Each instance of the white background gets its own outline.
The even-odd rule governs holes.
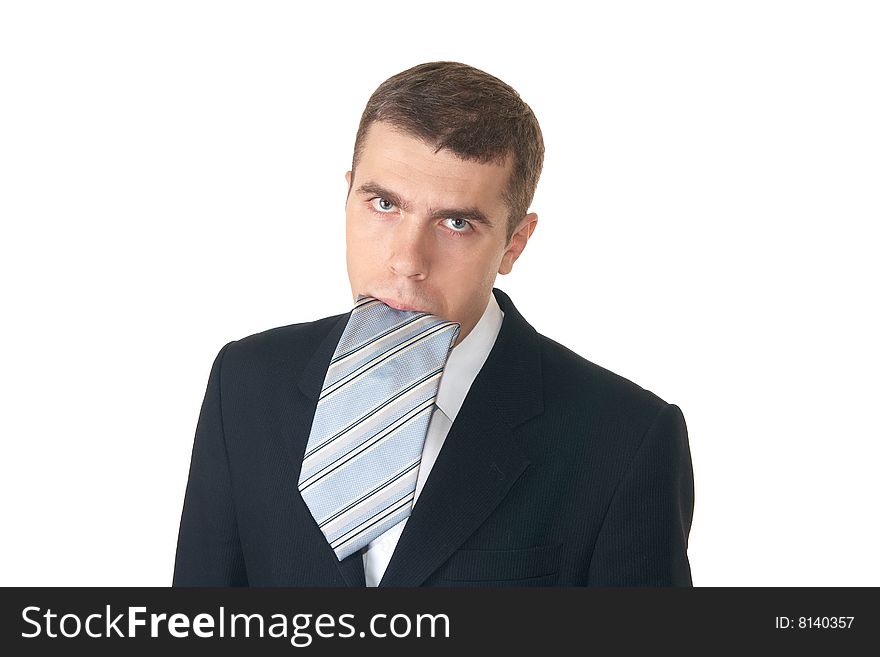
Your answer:
[[[0,7],[0,271],[2,275],[1,422],[2,585],[169,585],[196,421],[212,360],[223,343],[267,328],[347,312],[351,302],[344,265],[344,178],[360,113],[375,87],[392,74],[424,61],[456,59],[490,72],[515,87],[538,115],[546,143],[546,165],[533,206],[540,225],[512,274],[496,281],[537,330],[682,407],[688,424],[696,479],[696,505],[689,551],[695,585],[880,585],[878,514],[878,220],[880,216],[880,24],[875,2],[840,2],[368,2],[195,2],[5,2]]]

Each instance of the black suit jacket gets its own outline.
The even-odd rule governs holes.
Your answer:
[[[492,290],[505,315],[495,344],[467,395],[395,549],[380,586],[691,586],[687,547],[693,509],[693,476],[685,421],[679,408],[534,331],[502,291]],[[296,488],[301,464],[324,375],[349,314],[264,331],[223,346],[213,365],[196,431],[176,553],[173,585],[224,586],[365,586],[361,553],[338,562]]]

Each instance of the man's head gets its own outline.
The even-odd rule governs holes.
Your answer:
[[[348,271],[353,297],[364,294],[380,298],[393,306],[426,311],[462,324],[459,342],[466,337],[484,311],[497,273],[508,274],[538,222],[536,213],[527,214],[541,171],[544,149],[540,128],[530,108],[511,87],[483,71],[455,62],[434,62],[417,66],[387,79],[372,95],[362,116],[356,139],[351,172],[347,172],[346,230]]]

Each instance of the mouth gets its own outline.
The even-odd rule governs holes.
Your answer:
[[[422,312],[428,312],[414,306],[399,302],[393,299],[376,296],[373,297],[377,299],[383,303],[397,310],[403,311]]]

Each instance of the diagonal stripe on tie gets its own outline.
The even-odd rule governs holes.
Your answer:
[[[368,450],[387,437],[394,435],[394,432],[407,427],[413,420],[418,418],[421,413],[432,409],[434,398],[432,398],[408,411],[381,431],[373,435],[367,440],[359,444],[356,448],[350,449],[308,478],[300,480],[300,490],[304,492],[309,487],[317,483]]]
[[[372,418],[377,417],[377,414],[384,410],[390,405],[399,400],[403,399],[410,394],[418,390],[420,386],[438,374],[442,373],[442,368],[438,368],[402,390],[365,414],[322,443],[316,445],[308,450],[304,456],[304,460],[311,458],[334,441],[342,437],[346,434]]]
[[[345,352],[343,352],[333,358],[330,362],[331,368],[338,367],[348,359],[357,354],[364,348],[376,343],[380,340],[392,337],[395,332],[401,328],[411,324],[425,317],[431,317],[426,313],[420,313],[406,320],[401,324],[393,327],[369,339],[362,342]]]
[[[369,491],[363,496],[340,510],[320,524],[320,527],[324,528],[330,523],[344,517],[344,515],[361,504],[368,503],[370,499],[388,489],[396,483],[403,477],[412,472],[413,469],[418,468],[420,464],[420,460],[407,466],[388,481]]]
[[[434,325],[410,336],[404,341],[399,343],[383,352],[376,355],[356,369],[322,390],[320,398],[322,400],[326,397],[339,391],[374,368],[379,366],[389,359],[405,353],[412,349],[417,348],[420,343],[426,341],[435,334],[439,333],[450,326],[457,326],[448,321],[438,325]]]
[[[358,298],[331,360],[312,423],[298,483],[300,494],[339,560],[355,552],[411,513],[422,448],[445,364],[460,325],[423,312],[398,311],[371,297]]]

